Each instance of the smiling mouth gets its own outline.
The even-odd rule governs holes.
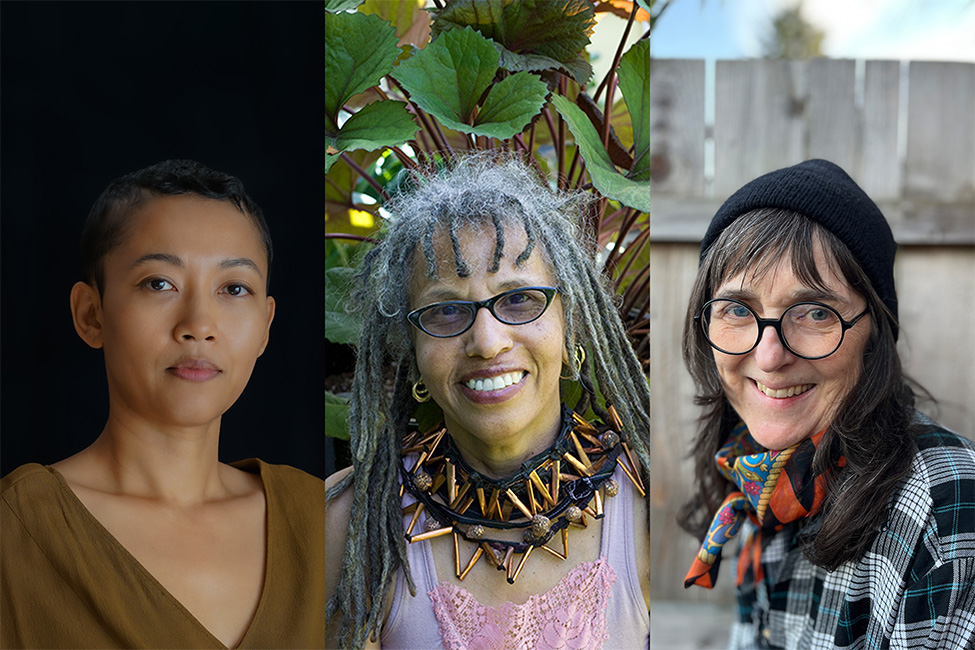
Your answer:
[[[517,383],[521,381],[527,373],[526,371],[507,373],[494,377],[470,379],[463,384],[471,390],[478,392],[484,392],[500,390]]]
[[[803,384],[780,389],[771,389],[755,379],[755,384],[762,393],[769,397],[779,399],[797,396],[811,389],[815,384]]]

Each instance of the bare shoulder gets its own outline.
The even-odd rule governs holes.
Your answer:
[[[326,592],[330,594],[335,588],[341,575],[342,561],[345,554],[346,541],[353,500],[352,488],[348,488],[326,504],[325,512],[326,568]],[[326,494],[352,474],[353,468],[349,467],[328,476],[325,482]]]

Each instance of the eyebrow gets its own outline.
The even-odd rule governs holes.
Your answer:
[[[461,300],[455,290],[447,287],[440,287],[421,294],[423,299],[419,302],[431,301],[436,302]],[[498,293],[503,293],[509,290],[525,287],[538,286],[546,286],[531,281],[526,278],[516,277],[502,282],[497,285]]]
[[[181,268],[185,266],[183,259],[176,255],[168,253],[152,253],[141,256],[130,265],[130,270],[147,263],[155,261],[160,262]],[[258,265],[251,258],[240,257],[236,258],[227,258],[218,263],[218,269],[227,269],[239,267],[248,268],[256,272],[262,277],[264,277]]]
[[[800,302],[833,302],[848,305],[850,301],[837,294],[810,287],[804,287],[792,292],[789,296],[793,303]],[[753,301],[758,301],[758,297],[756,293],[750,289],[740,288],[730,288],[719,292],[716,297],[739,300],[744,302]]]

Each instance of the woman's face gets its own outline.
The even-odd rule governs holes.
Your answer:
[[[809,360],[795,356],[784,347],[773,327],[766,327],[756,348],[744,355],[731,355],[712,350],[725,395],[756,441],[768,449],[785,449],[826,428],[840,404],[859,380],[864,352],[871,330],[868,314],[851,329],[847,330],[841,345],[832,355],[821,359]],[[867,303],[828,265],[821,243],[814,241],[813,250],[816,267],[828,290],[825,294],[802,283],[792,271],[790,259],[783,259],[769,272],[759,279],[747,273],[729,278],[719,286],[713,297],[738,299],[751,307],[760,318],[778,318],[794,303],[808,301],[822,302],[836,309],[845,321],[850,321],[865,309]]]
[[[443,409],[446,426],[461,449],[480,457],[503,455],[506,448],[516,453],[527,445],[542,451],[558,431],[560,416],[559,377],[563,360],[564,324],[561,301],[557,295],[542,316],[528,324],[504,325],[487,309],[478,309],[473,325],[465,333],[449,338],[436,338],[413,328],[418,370],[434,401]],[[519,268],[513,262],[526,245],[525,233],[519,228],[505,228],[505,254],[496,273],[489,273],[495,246],[494,228],[485,229],[464,228],[457,232],[462,258],[472,268],[469,277],[457,277],[450,240],[441,233],[433,239],[438,260],[452,260],[438,266],[439,279],[426,277],[426,262],[418,251],[411,289],[411,309],[449,300],[483,301],[507,290],[530,286],[555,286],[555,278],[537,246]],[[474,381],[507,376],[516,383],[495,390],[476,385]]]

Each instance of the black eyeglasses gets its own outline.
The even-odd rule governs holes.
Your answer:
[[[701,326],[706,338],[711,346],[721,352],[732,355],[744,355],[756,348],[766,327],[773,327],[784,347],[797,357],[812,360],[824,358],[834,353],[841,345],[846,331],[852,327],[869,312],[869,307],[850,321],[845,321],[833,307],[817,302],[803,302],[792,305],[777,319],[761,319],[747,304],[731,299],[715,299],[706,303],[693,320]]]
[[[464,333],[473,325],[479,308],[487,308],[499,322],[509,325],[518,325],[530,323],[542,316],[559,290],[552,287],[525,287],[507,291],[483,301],[450,301],[435,303],[415,310],[406,315],[409,322],[428,335],[440,338],[454,337]]]

